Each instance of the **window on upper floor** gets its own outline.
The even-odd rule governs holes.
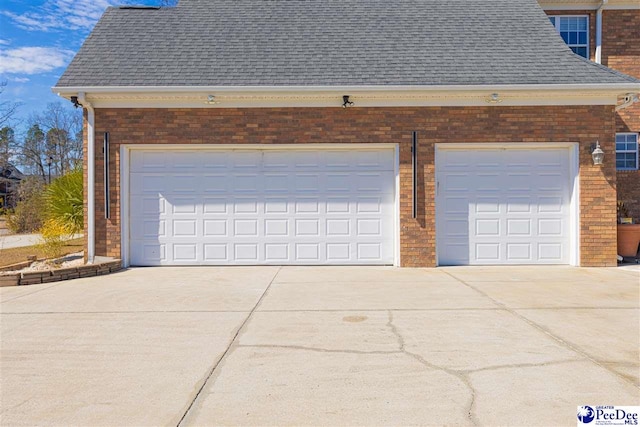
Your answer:
[[[638,170],[638,133],[616,133],[616,166],[617,170]]]
[[[549,19],[565,42],[572,50],[575,53],[585,58],[589,59],[589,47],[588,16],[551,16]]]

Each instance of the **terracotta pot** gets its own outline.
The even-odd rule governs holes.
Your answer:
[[[638,250],[638,246],[640,243],[640,224],[617,224],[617,246],[619,255],[629,257],[636,257]]]

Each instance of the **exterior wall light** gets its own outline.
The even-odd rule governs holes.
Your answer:
[[[207,100],[204,102],[209,105],[213,105],[219,103],[216,100],[214,95],[208,95]]]
[[[592,157],[594,165],[602,165],[603,163],[604,157],[604,153],[599,144],[599,141],[597,141],[595,147],[592,146]]]

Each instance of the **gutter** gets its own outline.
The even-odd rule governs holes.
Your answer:
[[[92,93],[182,93],[186,92],[201,93],[237,93],[246,92],[255,93],[290,92],[297,93],[320,92],[407,92],[423,91],[428,92],[462,92],[467,93],[472,92],[529,91],[533,92],[544,91],[559,91],[566,92],[578,90],[617,91],[636,90],[640,87],[638,83],[628,83],[590,84],[540,84],[486,85],[366,85],[359,86],[353,85],[329,86],[294,86],[290,85],[274,86],[248,86],[244,85],[232,86],[85,86],[55,87],[51,90],[63,97],[72,96],[79,92]]]
[[[87,228],[86,232],[87,238],[87,256],[88,264],[93,264],[95,259],[95,112],[91,103],[86,99],[85,92],[79,91],[77,94],[78,100],[83,107],[87,109],[87,217]]]
[[[602,1],[596,11],[596,41],[595,62],[601,65],[602,55],[602,35],[603,7],[607,4],[608,0],[602,0]]]

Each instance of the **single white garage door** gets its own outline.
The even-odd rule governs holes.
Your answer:
[[[570,260],[570,203],[571,199],[570,152],[568,148],[548,149],[450,149],[438,147],[436,162],[436,229],[438,265],[497,264],[568,264]]]
[[[130,160],[130,261],[132,265],[149,265],[368,264],[394,264],[395,199],[394,149],[328,150],[310,151],[291,149],[243,150],[224,151],[218,150],[132,150]]]

